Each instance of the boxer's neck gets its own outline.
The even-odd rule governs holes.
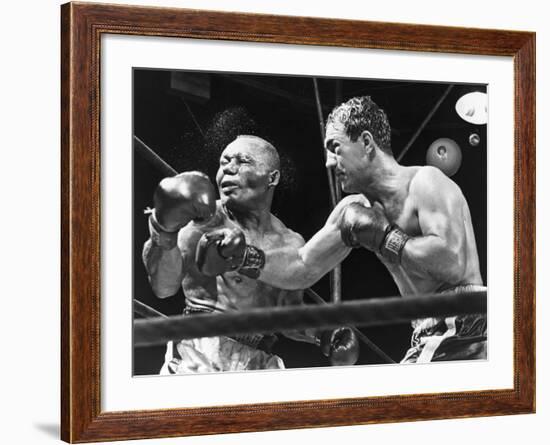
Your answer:
[[[246,230],[252,230],[262,232],[269,230],[271,227],[271,214],[269,208],[247,209],[230,209],[226,207],[226,212],[229,218]]]
[[[365,178],[365,181],[361,191],[371,202],[378,202],[385,207],[389,204],[393,204],[396,200],[400,200],[402,196],[406,191],[407,187],[404,172],[405,167],[401,166],[392,156],[384,155],[378,157],[376,164]]]

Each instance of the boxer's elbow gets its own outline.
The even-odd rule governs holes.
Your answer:
[[[174,295],[179,291],[180,285],[179,283],[175,284],[168,284],[161,282],[161,280],[156,279],[153,277],[149,277],[149,281],[151,286],[152,291],[157,298],[162,299],[168,298]]]
[[[181,280],[178,274],[163,273],[162,269],[156,265],[152,268],[150,264],[146,264],[147,276],[151,289],[156,297],[162,299],[170,297],[174,295],[178,292],[181,285]]]
[[[318,279],[314,270],[306,268],[302,263],[293,262],[295,263],[288,264],[284,269],[284,273],[276,276],[268,276],[264,272],[260,277],[261,280],[271,285],[287,290],[293,291],[306,289],[315,283]]]
[[[291,275],[290,280],[288,280],[289,284],[291,285],[293,290],[300,290],[308,288],[312,286],[319,281],[326,272],[320,267],[315,267],[302,265],[301,267],[295,269]]]
[[[160,299],[163,299],[168,298],[173,296],[177,293],[179,289],[175,289],[159,288],[153,288],[153,292],[156,297]]]
[[[289,280],[289,286],[291,286],[291,290],[302,290],[310,287],[318,281],[315,276],[316,275],[305,273],[297,275]]]
[[[307,277],[301,273],[294,270],[295,271],[288,271],[284,278],[270,279],[264,277],[266,276],[260,276],[260,280],[268,283],[271,285],[285,290],[292,291],[302,290],[307,288],[310,286],[309,281]]]
[[[310,257],[303,249],[295,250],[294,248],[289,256],[288,251],[284,251],[286,255],[277,256],[273,255],[269,256],[265,266],[260,275],[260,280],[272,286],[287,290],[300,290],[305,289],[316,283],[326,272],[323,268],[324,266]]]

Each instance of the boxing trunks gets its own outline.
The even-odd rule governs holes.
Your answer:
[[[268,351],[277,337],[256,334],[231,337],[222,336],[183,340],[176,343],[172,341],[168,342],[165,357],[165,361],[160,371],[160,375],[233,371],[273,369],[284,369],[284,363],[281,358],[262,349],[264,346]],[[188,315],[194,311],[185,311]]]
[[[411,342],[411,346],[400,363],[422,363],[439,361],[487,359],[487,321],[486,314],[470,314],[443,318],[430,318],[412,321],[413,331]],[[478,285],[462,285],[440,292],[444,294],[486,290],[486,286]]]

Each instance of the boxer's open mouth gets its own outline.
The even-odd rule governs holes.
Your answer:
[[[239,187],[238,183],[231,181],[227,181],[225,180],[220,183],[220,189],[225,192],[233,190]]]

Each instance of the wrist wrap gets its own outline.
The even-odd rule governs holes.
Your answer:
[[[156,220],[154,212],[150,214],[148,222],[151,239],[154,244],[166,250],[171,250],[177,246],[178,231],[172,232],[166,231],[162,225]]]
[[[394,263],[400,264],[401,260],[402,250],[409,239],[409,236],[400,228],[396,225],[392,225],[389,230],[386,234],[382,243],[380,247],[380,253],[383,257]]]
[[[238,269],[239,273],[253,279],[257,279],[259,275],[265,264],[265,253],[260,249],[256,247],[251,245],[247,245],[244,254],[242,262]]]

